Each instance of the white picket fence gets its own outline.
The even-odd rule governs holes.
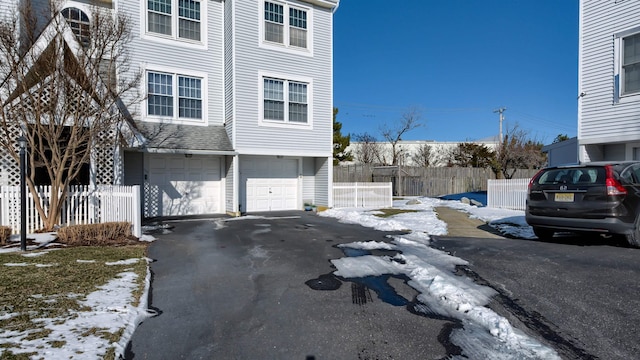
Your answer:
[[[353,183],[333,183],[333,207],[338,208],[358,207],[367,208],[381,208],[392,207],[393,200],[392,196],[392,183],[368,183],[357,182]]]
[[[530,179],[497,179],[499,180],[488,179],[487,198],[487,207],[520,210],[525,210],[528,187]]]
[[[142,221],[141,214],[140,189],[138,185],[133,186],[100,186],[96,187],[82,186],[70,186],[61,214],[60,225],[88,224],[124,221],[132,223],[132,234],[138,237],[142,235],[141,226]],[[11,226],[13,233],[19,233],[21,216],[20,211],[20,186],[0,186],[0,225]],[[27,223],[27,232],[31,233],[43,228],[44,224],[37,211],[34,198],[27,189],[26,215]],[[38,186],[39,197],[42,201],[46,212],[48,211],[49,201],[51,194],[51,186]]]

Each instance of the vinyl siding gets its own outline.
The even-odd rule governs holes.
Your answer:
[[[302,200],[304,203],[309,202],[315,204],[315,158],[302,158]]]
[[[235,33],[235,126],[234,143],[237,151],[242,153],[296,155],[305,156],[331,155],[332,127],[332,14],[330,10],[314,7],[312,11],[312,20],[309,25],[313,39],[313,57],[259,47],[261,39],[259,30],[262,19],[261,2],[251,1],[236,1]],[[312,84],[312,128],[291,126],[287,127],[259,126],[260,117],[259,110],[262,97],[259,90],[261,80],[259,76],[260,71],[270,72],[297,77],[311,78]]]
[[[624,1],[620,2],[593,0],[582,0],[581,56],[581,86],[579,93],[584,92],[585,96],[579,98],[581,102],[578,127],[579,139],[581,144],[629,141],[640,138],[640,94],[622,96],[616,104],[614,97],[615,85],[614,81],[615,69],[615,34],[636,27],[640,27],[640,4],[636,1]]]
[[[223,175],[225,178],[225,211],[230,212],[237,212],[237,201],[236,190],[234,187],[235,169],[235,165],[238,158],[231,156],[225,156],[225,172]]]
[[[145,28],[143,8],[140,1],[118,1],[118,10],[128,14],[132,23],[132,30],[133,40],[130,45],[131,51],[131,71],[137,72],[146,67],[165,67],[175,69],[176,73],[181,70],[199,72],[207,74],[207,93],[208,100],[203,109],[207,114],[208,125],[222,125],[224,121],[224,107],[223,40],[223,3],[219,1],[206,0],[207,10],[206,25],[207,37],[207,49],[182,46],[179,40],[162,42],[157,41],[142,37]],[[133,107],[133,114],[145,114],[142,107],[146,102],[142,101],[141,105]],[[146,93],[146,85],[143,79],[140,89],[144,97]],[[178,93],[176,88],[174,94]]]
[[[234,39],[233,34],[234,25],[233,18],[233,7],[234,1],[225,1],[224,6],[224,76],[225,86],[224,90],[225,102],[225,127],[232,144],[234,144],[233,124],[234,118],[234,96],[233,91],[234,87],[233,76],[234,71],[233,50],[234,49],[233,44]]]
[[[15,16],[17,12],[17,8],[18,0],[6,0],[1,3],[0,8],[0,21],[4,22],[7,21],[11,21],[14,16]]]
[[[316,175],[315,204],[319,206],[330,206],[329,196],[332,196],[331,190],[332,188],[332,181],[331,177],[332,157],[326,158],[315,158]]]

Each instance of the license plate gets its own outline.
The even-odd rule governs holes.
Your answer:
[[[574,193],[556,193],[555,196],[555,201],[558,202],[573,202],[574,200]]]

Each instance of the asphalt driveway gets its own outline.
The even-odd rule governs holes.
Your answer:
[[[329,260],[345,257],[336,244],[370,240],[384,241],[389,232],[381,232],[360,226],[340,223],[331,218],[320,217],[310,212],[290,212],[226,221],[222,219],[173,222],[173,233],[157,236],[158,240],[150,246],[149,257],[155,260],[151,265],[153,275],[150,304],[159,314],[143,322],[135,332],[127,352],[127,359],[440,359],[457,351],[448,344],[448,334],[454,326],[452,322],[413,314],[407,306],[395,306],[381,300],[368,288],[327,276],[334,271]],[[409,300],[414,299],[417,293],[400,279],[391,278],[389,282],[398,294]]]

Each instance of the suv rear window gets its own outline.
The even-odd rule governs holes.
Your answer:
[[[585,184],[583,185],[595,184],[604,185],[606,176],[605,169],[601,167],[587,167],[585,168],[570,168],[550,169],[544,173],[539,177],[537,182],[541,185],[564,184]]]

